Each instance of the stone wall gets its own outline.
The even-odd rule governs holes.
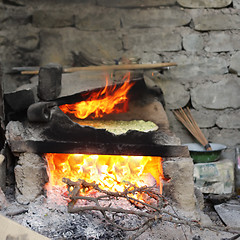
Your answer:
[[[8,74],[13,66],[30,66],[43,65],[50,62],[56,62],[66,66],[80,66],[79,57],[83,53],[95,61],[105,64],[112,64],[122,58],[135,58],[141,63],[168,62],[176,62],[178,66],[155,74],[153,78],[156,84],[162,88],[166,104],[166,109],[172,130],[180,137],[183,143],[194,141],[187,131],[173,116],[171,109],[182,107],[188,104],[193,107],[193,114],[208,139],[213,142],[222,143],[229,147],[225,154],[233,158],[233,148],[240,143],[240,51],[240,0],[234,0],[147,0],[121,0],[73,0],[69,1],[59,0],[52,1],[22,0],[0,0],[0,61],[4,66],[5,91],[11,91],[20,85],[29,81],[29,76],[23,76]]]

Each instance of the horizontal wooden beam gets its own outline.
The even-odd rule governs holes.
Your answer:
[[[62,72],[67,73],[79,71],[101,71],[120,70],[134,70],[159,69],[165,67],[178,66],[176,65],[178,64],[169,62],[170,63],[165,63],[145,64],[131,64],[111,65],[106,65],[96,66],[78,67],[64,68]],[[38,74],[39,70],[22,70],[24,68],[21,68],[21,75],[22,74]],[[17,68],[13,68],[16,70],[17,70]]]
[[[153,144],[151,145],[137,144],[115,143],[86,142],[52,141],[36,141],[28,140],[26,141],[11,141],[10,146],[12,152],[17,153],[22,153],[26,152],[35,153],[75,153],[88,154],[111,155],[116,155],[139,156],[150,156],[173,157],[190,157],[189,151],[187,146],[175,145],[157,145]]]

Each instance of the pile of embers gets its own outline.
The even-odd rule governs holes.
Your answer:
[[[63,178],[63,182],[67,184],[68,189],[67,193],[55,188],[52,194],[50,191],[47,198],[42,195],[35,201],[26,206],[20,205],[15,202],[5,204],[5,208],[2,208],[2,214],[7,215],[23,225],[51,239],[145,239],[173,239],[174,236],[178,239],[237,239],[232,237],[240,236],[237,229],[230,229],[223,226],[204,226],[199,222],[191,218],[183,217],[172,205],[167,199],[160,194],[158,189],[153,187],[137,187],[127,182],[124,192],[114,192],[103,190],[94,182],[89,183],[84,180],[79,180],[75,182]],[[66,210],[66,201],[68,205]]]

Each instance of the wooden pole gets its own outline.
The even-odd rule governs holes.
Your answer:
[[[177,64],[175,63],[170,63],[164,63],[146,64],[131,64],[113,65],[108,65],[96,66],[78,67],[64,68],[63,71],[65,73],[69,73],[79,71],[84,71],[82,70],[89,71],[100,71],[119,70],[135,70],[153,69],[159,69],[165,67],[177,66]],[[35,70],[31,71],[21,71],[21,74],[38,74],[39,71],[38,70]]]

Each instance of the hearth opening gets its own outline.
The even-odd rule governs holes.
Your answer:
[[[137,187],[141,187],[146,186],[158,188],[161,195],[162,193],[162,182],[164,179],[162,164],[162,158],[159,156],[138,156],[120,155],[86,154],[74,153],[70,154],[64,153],[45,153],[44,156],[47,162],[49,178],[49,182],[45,186],[48,193],[53,191],[54,188],[66,188],[66,184],[61,179],[66,178],[72,181],[77,181],[81,179],[90,183],[97,183],[101,189],[116,192],[122,192],[130,185]],[[125,133],[130,130],[134,130],[146,132],[157,130],[158,126],[152,122],[136,121],[102,120],[103,117],[112,114],[126,113],[129,109],[128,103],[129,101],[128,93],[132,87],[136,82],[130,80],[130,71],[123,76],[121,83],[108,86],[110,76],[106,74],[106,87],[90,92],[85,93],[81,96],[85,99],[79,102],[60,105],[59,107],[72,121],[77,123],[82,126],[90,126],[99,129],[104,129],[115,135],[120,135]],[[86,194],[91,194],[86,192]]]
[[[48,153],[43,156],[47,161],[48,167],[49,181],[45,186],[47,191],[51,192],[56,188],[62,190],[66,189],[66,184],[62,182],[62,178],[67,178],[72,181],[84,180],[89,183],[97,183],[101,189],[114,192],[124,192],[129,185],[129,184],[136,187],[141,187],[145,186],[158,188],[161,195],[162,193],[162,181],[165,179],[163,174],[162,161],[162,157],[136,156],[103,155],[70,154],[64,154]],[[87,190],[85,194],[89,195],[90,194]]]

